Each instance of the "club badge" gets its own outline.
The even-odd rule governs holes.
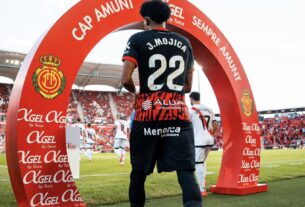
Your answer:
[[[41,56],[39,61],[43,64],[42,68],[38,67],[32,77],[33,83],[36,91],[42,95],[45,99],[53,99],[60,95],[64,89],[66,84],[66,80],[64,76],[62,71],[58,69],[61,63],[60,59],[55,57],[51,55],[46,55],[48,56]]]
[[[240,102],[243,113],[248,117],[250,117],[253,113],[254,109],[254,105],[253,100],[252,101],[250,94],[251,96],[251,92],[249,90],[245,89],[244,89],[242,93],[242,97]]]

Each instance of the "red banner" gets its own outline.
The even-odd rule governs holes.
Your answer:
[[[139,7],[143,1],[127,0],[100,0],[94,1],[82,0],[62,16],[46,34],[41,37],[27,56],[16,79],[10,100],[7,123],[7,158],[10,177],[14,192],[19,206],[85,206],[73,181],[66,152],[65,133],[65,122],[66,110],[73,82],[82,63],[89,52],[102,38],[112,32],[125,29],[142,28],[142,19],[139,14]],[[216,94],[220,108],[224,130],[224,150],[221,168],[217,184],[211,190],[216,193],[245,194],[266,191],[267,185],[258,185],[258,181],[260,162],[260,140],[258,124],[258,119],[252,92],[244,70],[237,56],[227,40],[217,27],[198,9],[187,1],[169,0],[172,11],[172,16],[168,23],[170,28],[187,36],[192,43],[196,60],[201,64]]]

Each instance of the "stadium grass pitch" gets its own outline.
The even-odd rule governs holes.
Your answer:
[[[233,196],[215,195],[209,194],[204,206],[219,206],[223,207],[230,206],[266,206],[270,207],[277,206],[296,206],[305,207],[305,150],[292,150],[263,150],[262,154],[260,182],[268,182],[269,186],[269,192],[246,196]],[[81,178],[76,181],[79,190],[85,202],[90,206],[101,206],[105,204],[112,204],[119,203],[119,204],[107,206],[116,207],[124,207],[129,205],[123,202],[128,201],[128,195],[129,175],[130,169],[129,158],[124,166],[119,166],[117,157],[113,154],[95,154],[91,163],[84,157],[82,157],[81,166]],[[147,207],[153,206],[168,207],[181,206],[181,202],[180,191],[175,173],[163,173],[161,174],[155,173],[148,177],[146,184],[147,196],[149,200]],[[5,154],[0,155],[0,207],[15,207],[16,203],[12,191],[7,171],[6,165]],[[207,161],[208,169],[207,181],[208,185],[215,184],[220,166],[222,151],[212,151]]]

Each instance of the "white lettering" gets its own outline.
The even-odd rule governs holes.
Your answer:
[[[245,183],[258,182],[258,176],[256,174],[252,173],[252,174],[249,175],[251,176],[245,176],[244,174],[240,174],[239,177],[239,182],[241,183]]]
[[[48,123],[52,123],[51,122],[63,124],[65,123],[66,117],[64,116],[62,116],[62,112],[52,111],[50,111],[46,116],[46,120],[44,120]]]
[[[80,196],[79,192],[76,190],[74,191],[70,189],[68,190],[66,190],[62,195],[62,202],[70,202],[68,201],[75,202],[81,202],[83,201],[81,197]]]
[[[33,113],[33,109],[30,109],[22,108],[18,110],[18,116],[17,120],[20,121],[24,120],[25,122],[36,123],[43,123],[45,122],[50,123],[52,122],[60,124],[65,124],[66,117],[62,115],[63,113],[64,112],[51,111],[46,114],[45,119],[43,115]]]
[[[159,136],[163,137],[170,136],[179,136],[181,129],[180,127],[167,127],[165,128],[152,129],[150,128],[144,128],[144,136]]]
[[[171,15],[175,17],[177,17],[181,19],[184,19],[183,12],[183,8],[177,6],[173,4],[169,4],[169,5],[171,9]]]
[[[44,161],[46,163],[52,163],[50,162],[59,163],[67,163],[68,161],[68,155],[64,155],[60,154],[61,152],[60,150],[57,152],[53,150],[49,151],[49,152],[45,154]]]
[[[244,147],[243,154],[245,156],[260,156],[260,150],[261,149],[257,148],[254,150],[250,150],[247,146],[245,149]]]
[[[92,22],[92,18],[89,16],[85,16],[83,19],[84,22],[78,22],[78,28],[73,28],[72,33],[73,37],[77,40],[80,41],[84,39],[87,33],[87,31],[90,31],[93,27]],[[77,32],[79,31],[79,28],[81,32]]]
[[[36,114],[32,114],[32,109],[29,110],[25,108],[22,108],[18,110],[18,116],[17,121],[20,121],[25,120],[23,121],[28,122],[43,123],[43,116],[41,115]]]
[[[25,152],[23,151],[18,151],[19,154],[21,154],[21,158],[19,159],[19,163],[26,164],[39,164],[43,163],[41,161],[41,156],[39,155],[30,155],[30,151]]]
[[[246,143],[251,144],[256,144],[256,139],[251,136],[252,135],[247,135],[246,138]]]
[[[32,131],[27,137],[27,143],[31,144],[37,142],[35,143],[44,144],[53,144],[57,143],[55,141],[55,136],[45,136],[44,133],[46,132],[42,131],[42,132],[37,131]]]
[[[201,19],[196,16],[193,16],[193,19],[192,24],[200,30],[204,32],[213,42],[217,47],[219,47],[221,42],[221,40],[215,32]]]
[[[48,193],[42,194],[44,193],[39,193],[35,194],[32,198],[30,202],[30,204],[32,207],[39,206],[48,206],[55,205],[59,204],[58,199],[58,197],[48,197]]]
[[[226,47],[227,46],[224,46],[220,48],[220,50],[225,58],[229,66],[229,69],[230,67],[232,74],[233,72],[233,76],[235,80],[236,81],[240,81],[241,79],[241,77],[238,71],[236,64],[235,64],[233,59]]]
[[[104,4],[100,5],[100,9],[96,8],[94,9],[97,21],[99,22],[102,20],[100,19],[106,18],[111,15],[115,13],[121,12],[121,11],[133,9],[133,4],[132,0],[112,0],[114,1],[109,1]]]

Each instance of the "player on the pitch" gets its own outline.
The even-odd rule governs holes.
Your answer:
[[[91,123],[88,123],[87,127],[85,131],[86,132],[85,149],[84,155],[90,160],[88,161],[92,161],[92,155],[93,145],[95,144],[95,140],[97,140],[97,135],[95,130],[92,126]]]
[[[196,172],[197,178],[202,196],[207,196],[206,187],[206,160],[209,153],[214,144],[214,138],[213,136],[217,128],[217,124],[214,112],[208,107],[200,103],[200,93],[196,92],[193,92],[189,95],[192,106],[190,110],[190,114],[191,120],[193,124],[195,143],[195,150]]]
[[[72,125],[74,127],[78,127],[80,131],[80,152],[82,153],[84,149],[85,145],[86,130],[84,124],[81,123],[81,119],[79,118],[75,121],[77,122]]]
[[[119,159],[120,165],[124,165],[125,160],[126,148],[128,145],[128,125],[127,121],[123,120],[124,117],[122,115],[118,115],[118,119],[115,122],[115,127],[113,128],[113,132],[114,130],[116,131],[114,139],[114,151],[119,157]]]
[[[132,79],[132,74],[135,68],[138,68],[140,83],[140,93],[136,96],[135,115],[131,130],[130,147],[132,169],[130,177],[129,199],[132,207],[143,207],[145,203],[145,190],[144,185],[147,175],[153,172],[156,162],[157,164],[158,172],[165,172],[176,171],[183,195],[183,203],[185,207],[202,207],[202,200],[199,188],[194,175],[195,165],[195,158],[194,141],[192,124],[189,119],[188,109],[185,103],[184,96],[184,92],[191,92],[193,67],[194,61],[191,44],[188,39],[181,35],[171,32],[166,29],[166,22],[170,17],[171,11],[168,4],[160,0],[145,1],[141,6],[140,13],[144,19],[144,25],[145,31],[134,34],[129,40],[123,56],[124,66],[123,65],[122,83],[125,88],[132,93],[136,93],[135,85]]]

